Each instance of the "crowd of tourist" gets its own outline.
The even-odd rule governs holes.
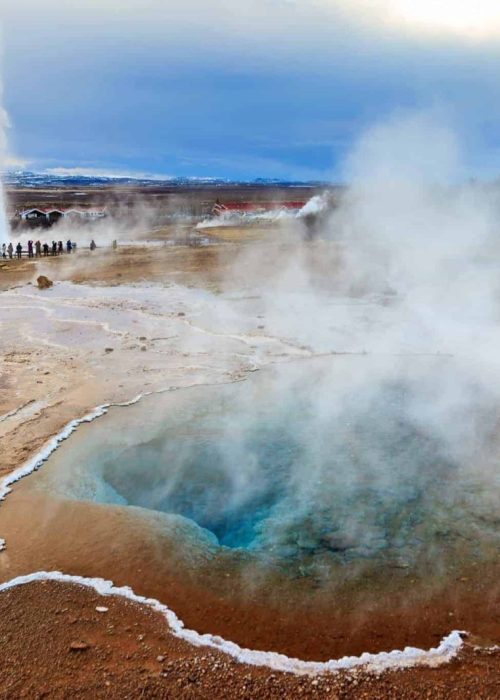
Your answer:
[[[5,259],[21,258],[26,251],[28,258],[37,258],[60,255],[64,253],[75,253],[77,248],[77,243],[67,239],[66,245],[61,241],[52,241],[51,244],[45,242],[29,240],[25,249],[20,241],[15,247],[12,242],[2,244],[2,258]],[[91,251],[95,250],[97,246],[93,239],[89,246]]]

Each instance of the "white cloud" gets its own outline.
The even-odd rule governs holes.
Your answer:
[[[147,26],[152,33],[171,31],[183,26],[186,31],[203,28],[208,36],[230,31],[238,35],[254,32],[264,36],[290,33],[295,36],[308,33],[311,28],[322,34],[342,34],[336,23],[366,26],[391,25],[402,30],[431,30],[465,34],[488,35],[500,33],[500,6],[497,0],[403,0],[125,0],[87,0],[83,3],[70,3],[62,0],[2,0],[2,11],[7,20],[17,19],[28,25],[37,23],[50,24],[56,19],[58,24],[81,23],[84,27],[113,32],[114,27],[121,29],[126,24],[138,31]],[[331,24],[322,24],[322,20],[332,20]],[[110,23],[103,28],[102,21]]]
[[[497,0],[427,0],[379,0],[379,3],[387,8],[387,13],[402,24],[418,29],[442,33],[454,33],[458,35],[480,38],[480,37],[497,36],[500,32],[500,5]]]

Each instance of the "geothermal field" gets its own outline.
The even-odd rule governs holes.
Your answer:
[[[498,219],[500,195],[496,187],[428,185],[416,172],[403,173],[397,183],[367,165],[361,148],[353,157],[353,185],[335,194],[310,192],[304,211],[218,219],[211,217],[158,223],[158,202],[153,209],[144,195],[129,216],[110,217],[91,228],[61,222],[49,230],[2,227],[5,242],[47,236],[78,241],[77,252],[44,258],[4,260],[0,263],[1,388],[0,571],[2,697],[254,697],[498,697],[499,588],[500,320]],[[43,199],[46,193],[10,187],[7,200]],[[36,283],[41,274],[54,283],[46,290]],[[66,199],[72,195],[63,188],[50,196]],[[114,191],[114,200],[131,195]]]

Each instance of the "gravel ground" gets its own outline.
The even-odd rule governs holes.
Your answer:
[[[496,651],[474,651],[472,643],[467,644],[459,659],[438,669],[420,668],[375,676],[359,672],[315,677],[301,677],[243,665],[220,653],[204,648],[196,648],[174,637],[161,616],[147,608],[120,598],[106,598],[82,587],[55,582],[36,582],[0,593],[0,698],[223,698],[227,700],[234,698],[395,698],[420,698],[495,699],[500,697],[500,653]]]

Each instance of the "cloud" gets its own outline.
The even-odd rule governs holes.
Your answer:
[[[358,41],[367,36],[387,34],[407,40],[413,35],[430,35],[454,37],[461,43],[467,38],[494,40],[500,33],[500,7],[497,0],[439,0],[304,0],[156,0],[88,0],[84,3],[68,3],[60,0],[2,0],[3,18],[7,25],[17,24],[21,28],[36,28],[38,37],[52,31],[52,41],[58,42],[61,36],[121,37],[125,43],[134,44],[143,40],[172,42],[174,46],[197,38],[204,41],[200,49],[218,47],[219,51],[238,47],[242,51],[259,45],[264,50],[270,40],[274,42],[272,49],[293,54],[298,41],[304,41],[315,51],[319,43],[322,49],[349,44],[352,38]]]
[[[459,36],[480,39],[497,37],[500,33],[500,7],[497,0],[477,0],[473,2],[465,0],[420,0],[416,2],[412,0],[378,0],[378,4],[385,10],[392,21],[400,23],[404,27],[413,28],[420,31],[427,31],[439,33],[451,33]]]
[[[426,107],[438,100],[457,113],[458,125],[471,133],[478,153],[476,164],[485,163],[484,152],[494,153],[500,145],[500,89],[497,78],[500,48],[487,40],[471,41],[463,34],[434,27],[433,31],[401,13],[403,0],[129,0],[88,0],[84,3],[69,3],[62,0],[2,0],[2,18],[5,24],[5,102],[13,121],[9,142],[14,153],[29,153],[40,168],[80,166],[112,171],[237,177],[261,167],[271,177],[325,176],[368,123],[383,118],[397,108]],[[486,119],[492,123],[486,144],[480,144]]]

